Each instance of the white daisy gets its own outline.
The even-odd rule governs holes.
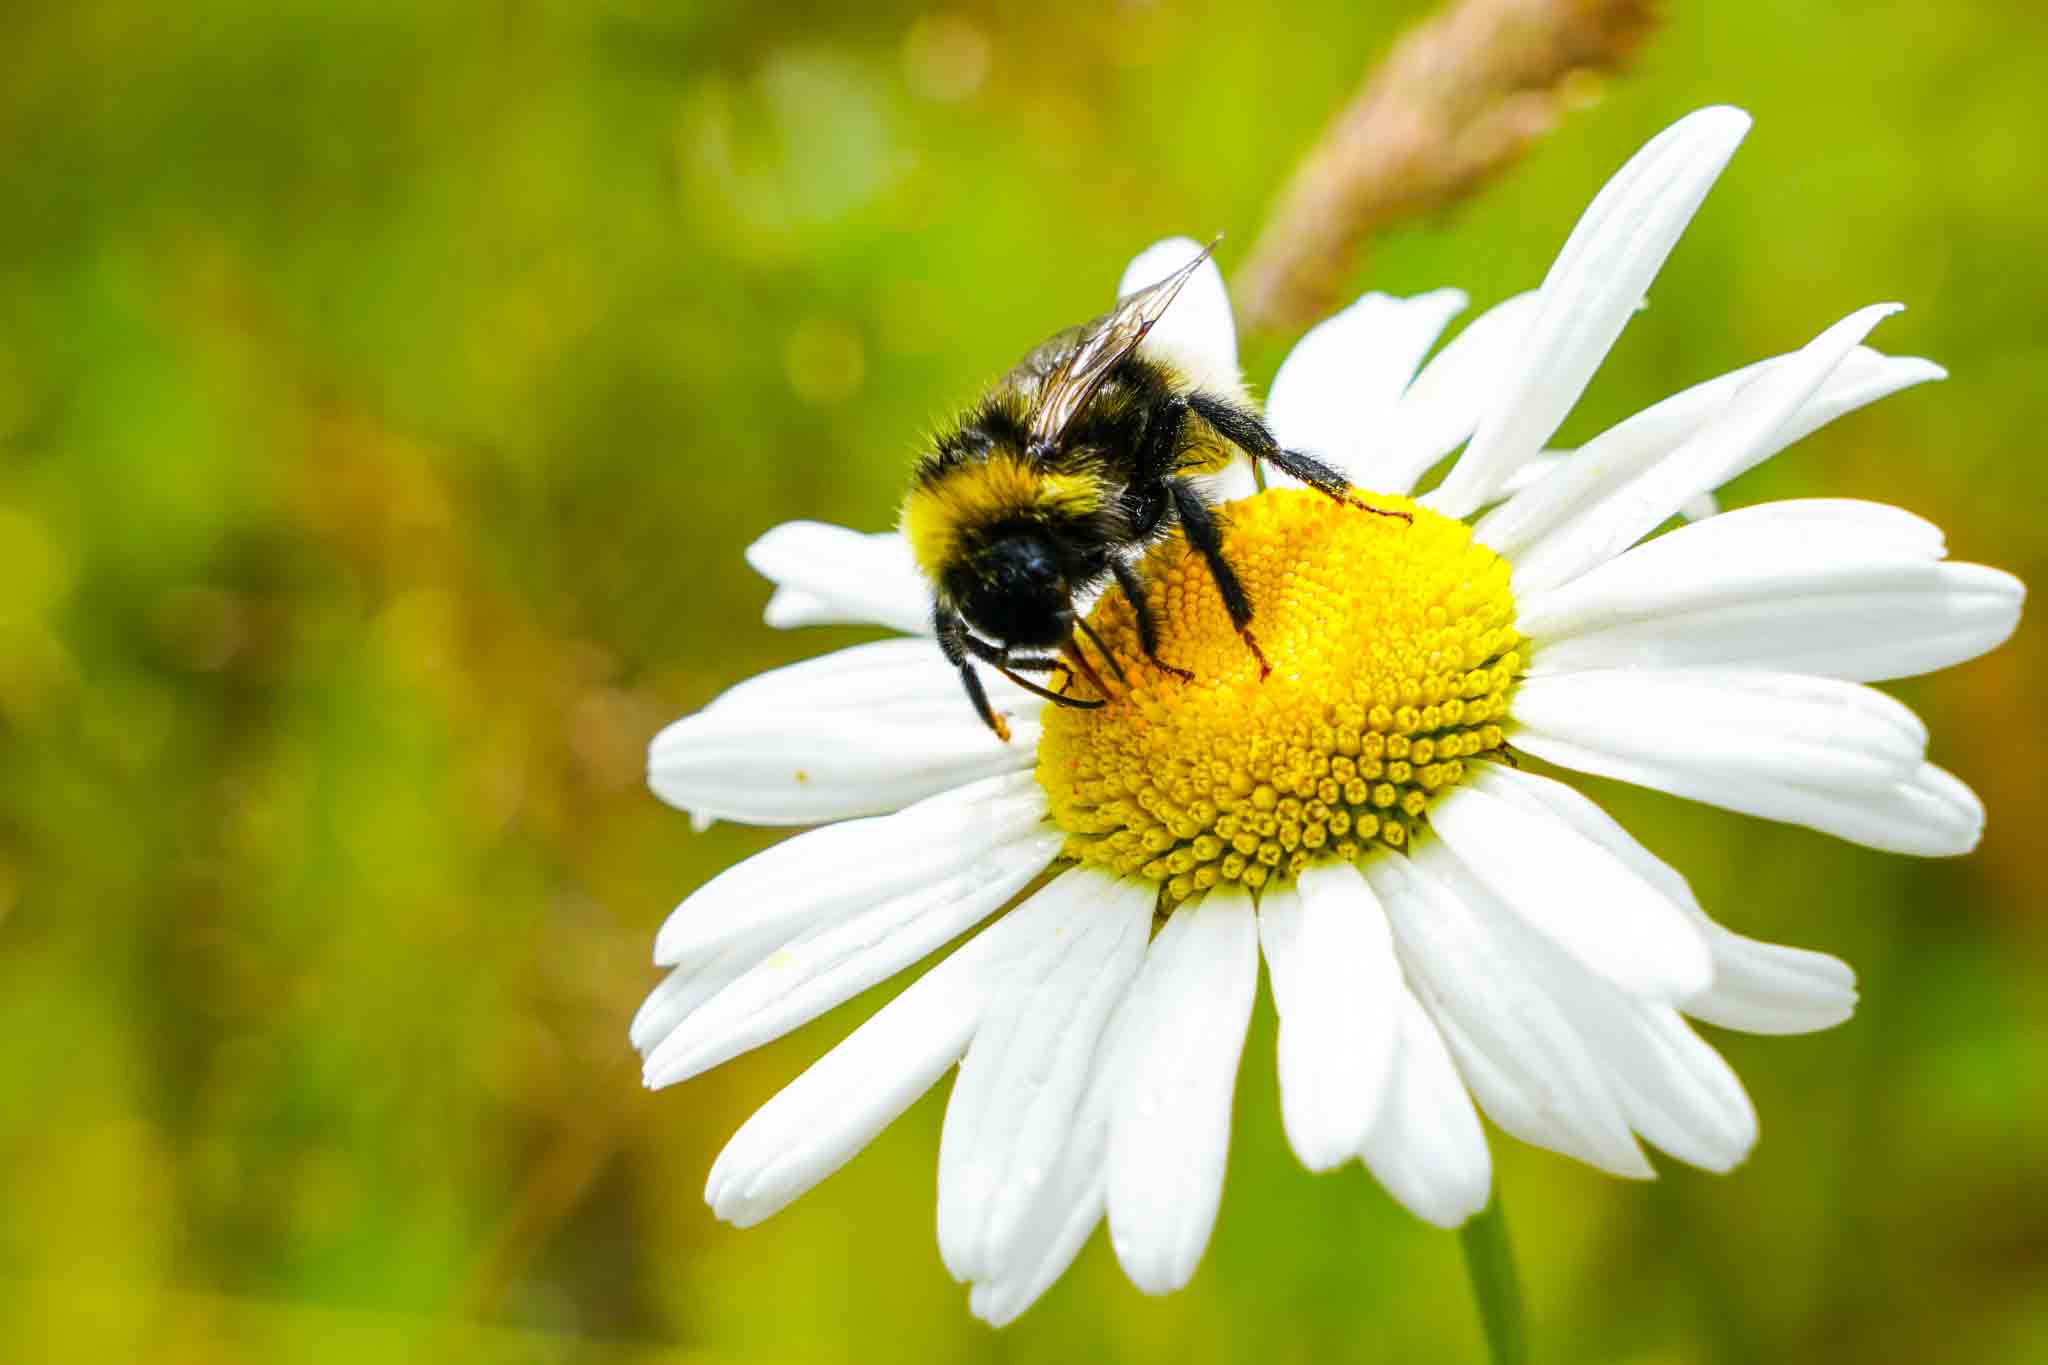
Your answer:
[[[1941,532],[1903,510],[1845,499],[1765,503],[1645,538],[1735,476],[1840,414],[1943,372],[1859,345],[1889,305],[1859,311],[1799,350],[1678,393],[1565,456],[1545,450],[1750,123],[1738,110],[1706,109],[1654,139],[1599,193],[1539,289],[1491,309],[1424,363],[1463,295],[1369,296],[1307,334],[1274,380],[1268,416],[1284,444],[1317,452],[1416,517],[1410,526],[1228,472],[1230,556],[1248,585],[1274,675],[1262,684],[1200,567],[1171,541],[1147,561],[1167,657],[1196,670],[1190,685],[1141,664],[1126,602],[1108,593],[1093,620],[1127,663],[1131,687],[1097,711],[1054,709],[992,677],[1015,740],[990,735],[929,637],[869,643],[750,679],[656,737],[649,760],[653,790],[697,818],[817,826],[717,876],[680,905],[658,935],[654,960],[672,969],[632,1026],[650,1087],[672,1085],[796,1028],[1011,906],[818,1061],[745,1124],[713,1165],[706,1196],[719,1217],[747,1226],[774,1214],[843,1164],[957,1062],[938,1163],[939,1249],[984,1319],[1008,1322],[1054,1282],[1105,1216],[1116,1255],[1140,1290],[1165,1293],[1189,1281],[1221,1197],[1234,1082],[1263,954],[1278,1007],[1282,1121],[1303,1164],[1321,1171],[1358,1158],[1421,1219],[1454,1226],[1487,1203],[1491,1168],[1478,1111],[1510,1134],[1626,1177],[1653,1175],[1637,1139],[1711,1171],[1734,1167],[1756,1140],[1756,1117],[1736,1076],[1685,1019],[1761,1034],[1821,1030],[1850,1016],[1853,973],[1833,957],[1749,940],[1711,922],[1682,879],[1570,786],[1497,760],[1517,753],[1907,854],[1959,855],[1977,843],[1983,811],[1967,787],[1925,760],[1926,731],[1906,707],[1862,684],[1950,666],[1994,647],[2015,628],[2024,590],[2009,574],[1944,561]],[[748,557],[775,585],[769,623],[862,622],[924,632],[931,600],[900,537],[798,522],[768,532]],[[1235,379],[1236,347],[1222,278],[1206,266],[1146,343],[1199,373]],[[1124,276],[1125,293],[1185,262],[1192,242],[1148,250]],[[1462,445],[1443,482],[1411,505],[1397,498]]]

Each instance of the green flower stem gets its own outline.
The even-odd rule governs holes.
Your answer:
[[[1460,1231],[1460,1238],[1492,1365],[1525,1365],[1528,1358],[1521,1292],[1504,1215],[1497,1195],[1482,1212],[1466,1222]]]

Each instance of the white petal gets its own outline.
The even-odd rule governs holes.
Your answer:
[[[1561,477],[1573,466],[1578,453],[1568,450],[1547,450],[1527,460],[1511,474],[1497,496],[1509,499],[1525,490]],[[1685,522],[1698,522],[1714,516],[1721,510],[1713,493],[1701,493],[1688,500],[1677,513]]]
[[[992,849],[960,873],[887,898],[845,920],[826,918],[771,952],[676,1023],[647,1056],[644,1076],[650,1089],[678,1083],[788,1033],[914,963],[995,911],[1053,862],[1062,841],[1059,832],[1040,828]]]
[[[1720,583],[1739,582],[1759,587],[1783,585],[1839,562],[1927,564],[1943,555],[1940,531],[1918,518],[1880,505],[1850,501],[1813,500],[1763,504],[1733,511],[1652,539],[1560,586],[1528,593],[1517,600],[1517,627],[1533,638],[1553,640],[1715,600],[1711,595]]]
[[[1530,925],[1496,917],[1492,923],[1498,950],[1517,964],[1534,990],[1553,1005],[1631,1128],[1674,1156],[1707,1169],[1728,1170],[1746,1155],[1756,1138],[1756,1116],[1738,1080],[1718,1055],[1692,1035],[1670,1007],[1632,996],[1608,980],[1592,974]],[[1425,856],[1434,871],[1442,871],[1452,860],[1439,854]]]
[[[1036,1302],[1070,1265],[1104,1214],[1104,1163],[1112,1104],[1105,1090],[1099,1099],[1092,1089],[1076,1122],[1067,1153],[1033,1210],[1006,1266],[972,1286],[970,1311],[994,1327],[1004,1327]]]
[[[1423,367],[1401,398],[1383,433],[1369,433],[1367,453],[1360,463],[1357,480],[1366,488],[1397,494],[1407,494],[1430,468],[1473,435],[1489,398],[1505,380],[1541,302],[1538,290],[1513,296],[1478,316]]]
[[[1130,1091],[1134,1071],[1150,1044],[1150,1009],[1142,990],[1130,989],[1102,1033],[1086,1088],[1065,1145],[1040,1197],[1036,1200],[1005,1262],[976,1283],[970,1297],[971,1311],[992,1325],[1004,1326],[1028,1308],[1064,1273],[1106,1212],[1107,1163],[1111,1128]]]
[[[1194,481],[1211,503],[1218,505],[1252,496],[1259,491],[1258,479],[1249,460],[1241,455],[1232,458],[1222,469],[1214,474],[1193,476]]]
[[[788,587],[776,587],[763,608],[763,622],[774,629],[791,629],[812,625],[847,624],[842,613],[831,603],[808,592]]]
[[[1704,991],[1711,982],[1711,960],[1704,939],[1678,906],[1611,854],[1555,818],[1531,812],[1472,786],[1446,792],[1430,810],[1430,825],[1475,878],[1534,929],[1593,972],[1634,996],[1678,1002]]]
[[[1885,504],[1855,499],[1791,499],[1758,504],[1722,513],[1687,530],[1687,543],[1697,546],[1717,537],[1724,554],[1746,554],[1752,546],[1792,537],[1898,558],[1936,560],[1946,557],[1945,541],[1939,526],[1906,510]]]
[[[784,719],[794,719],[807,710],[833,718],[852,718],[873,713],[882,720],[947,714],[964,708],[970,718],[973,714],[956,671],[930,638],[873,641],[759,673],[726,689],[694,715],[676,723],[681,725],[699,716],[718,711],[780,713]],[[1036,707],[1038,701],[998,676],[984,676],[991,696],[999,705]]]
[[[1803,1034],[1834,1027],[1852,1017],[1858,997],[1853,969],[1829,954],[1752,940],[1715,924],[1706,929],[1715,953],[1716,981],[1712,991],[1685,1004],[1685,1012],[1705,1022],[1738,1031],[1759,1034]]]
[[[1430,501],[1445,514],[1461,518],[1478,508],[1513,468],[1541,448],[1576,403],[1751,123],[1748,114],[1726,107],[1701,110],[1672,126],[1640,150],[1597,195],[1565,244],[1543,284],[1539,309],[1469,448]]]
[[[1444,289],[1407,299],[1371,292],[1343,311],[1317,324],[1295,345],[1275,376],[1267,403],[1267,418],[1281,445],[1314,454],[1360,483],[1368,472],[1366,457],[1390,422],[1393,411],[1425,355],[1450,318],[1467,306],[1462,292]],[[1300,486],[1299,481],[1276,469],[1268,469],[1268,486]]]
[[[876,624],[911,633],[931,633],[932,596],[903,537],[897,532],[865,533],[826,523],[799,521],[778,525],[755,540],[745,553],[748,564],[778,587],[763,618],[776,628],[818,624]]]
[[[1687,499],[1678,509],[1678,517],[1687,522],[1699,522],[1716,515],[1720,509],[1719,501],[1713,492],[1701,492]]]
[[[1802,575],[1783,570],[1767,581],[1768,564],[1733,565],[1723,580],[1687,582],[1662,578],[1641,582],[1632,608],[1643,616],[1538,645],[1530,657],[1531,675],[1592,669],[1729,667],[1773,670],[1865,682],[1921,675],[1975,658],[2008,639],[2018,624],[2025,591],[2018,578],[1978,565],[1865,561],[1818,564]]]
[[[1675,513],[1691,497],[1719,486],[1784,447],[1779,435],[1878,322],[1901,309],[1897,304],[1880,304],[1858,311],[1821,334],[1794,356],[1768,366],[1741,388],[1718,415],[1670,454],[1546,534],[1514,557],[1514,585],[1517,596],[1559,585],[1614,557]]]
[[[1776,361],[1766,361],[1708,380],[1658,402],[1595,437],[1550,470],[1552,475],[1518,491],[1475,522],[1475,537],[1512,560],[1564,522],[1624,486],[1724,413],[1731,401]]]
[[[1944,380],[1949,376],[1942,366],[1920,357],[1888,357],[1865,347],[1858,347],[1848,356],[1813,399],[1802,405],[1775,435],[1772,445],[1751,460],[1751,467],[1845,415],[1895,393],[1923,383]],[[1732,472],[1723,481],[1736,477]]]
[[[746,1121],[714,1161],[704,1196],[718,1217],[741,1227],[758,1225],[836,1171],[923,1094],[966,1049],[982,1005],[976,959],[957,954],[929,972],[820,1059]]]
[[[1526,489],[1558,476],[1570,466],[1575,457],[1575,452],[1568,450],[1546,450],[1530,457],[1512,471],[1504,481],[1497,495],[1503,499],[1510,498]]]
[[[1012,1266],[1020,1236],[1058,1168],[1107,1024],[1143,961],[1157,893],[1152,884],[1111,878],[1083,869],[1062,876],[1015,913],[1043,917],[1037,951],[1020,961],[998,985],[963,1064],[948,1105],[939,1159],[938,1236],[944,1263],[957,1280],[986,1279]]]
[[[705,1198],[719,1217],[744,1228],[768,1218],[837,1170],[923,1094],[967,1049],[994,986],[1043,946],[1044,916],[1015,913],[1002,917],[915,982],[764,1105],[740,1129],[712,1165]]]
[[[741,938],[776,932],[781,942],[901,897],[936,895],[935,888],[949,886],[951,895],[967,896],[982,882],[1010,876],[1017,854],[996,855],[1000,848],[1044,831],[1045,797],[1030,773],[986,780],[949,791],[892,815],[838,823],[796,835],[722,872],[683,901],[657,933],[655,962],[668,966],[722,949]]]
[[[1798,359],[1794,354],[1760,362],[1682,391],[1604,432],[1557,465],[1550,476],[1514,493],[1508,501],[1485,514],[1475,526],[1476,538],[1512,560],[1567,521],[1614,493],[1725,413],[1731,403],[1755,378]],[[1785,426],[1764,443],[1766,456],[1833,418],[1863,404],[1943,374],[1940,368],[1918,358],[1894,358],[1857,346]],[[1703,492],[1680,506],[1682,511],[1707,496]]]
[[[1224,281],[1212,256],[1184,283],[1178,295],[1141,344],[1141,351],[1167,361],[1208,389],[1229,393],[1237,391],[1241,384],[1233,317]],[[1117,290],[1120,299],[1175,273],[1203,248],[1197,242],[1185,237],[1164,240],[1146,249],[1128,265]]]
[[[1676,770],[1789,782],[1816,789],[1859,791],[1910,776],[1923,760],[1926,729],[1905,705],[1875,689],[1829,679],[1744,669],[1596,670],[1525,680],[1514,693],[1509,712],[1521,726],[1514,743],[1538,753],[1531,740],[1555,740]]]
[[[1361,874],[1349,863],[1311,864],[1292,882],[1268,888],[1258,908],[1259,934],[1279,1015],[1278,1070],[1284,1129],[1298,1157],[1312,1172],[1334,1169],[1360,1150],[1385,1098],[1397,1033],[1396,1003],[1404,991],[1384,914]]]
[[[744,936],[716,952],[699,955],[672,969],[643,1002],[630,1026],[629,1036],[634,1048],[644,1056],[700,1007],[772,952],[777,938],[773,933]]]
[[[1746,1157],[1757,1137],[1757,1117],[1741,1084],[1721,1057],[1695,1036],[1670,1006],[1629,998],[1610,984],[1592,976],[1531,935],[1524,942],[1524,959],[1583,1039],[1632,1128],[1666,1153],[1706,1170],[1728,1171]]]
[[[1592,746],[1525,729],[1516,732],[1516,746],[1559,766],[1629,782],[1737,812],[1806,827],[1885,851],[1921,856],[1957,856],[1972,851],[1981,837],[1984,820],[1982,804],[1958,779],[1929,763],[1908,772],[1856,788],[1815,788],[1763,773],[1714,773],[1697,766],[1665,764],[1641,755]]]
[[[1644,1138],[1673,1157],[1705,1170],[1726,1173],[1746,1158],[1758,1138],[1757,1114],[1738,1078],[1725,1060],[1669,1008],[1638,1003],[1629,1011],[1616,1010],[1599,1044],[1632,1125]],[[1581,1006],[1593,1013],[1592,997],[1581,997]]]
[[[1539,642],[1530,662],[1533,673],[1607,667],[1740,666],[1868,681],[1931,671],[1985,652],[2007,638],[2016,626],[2026,590],[2017,578],[1990,568],[1936,562],[1894,525],[1821,517],[1753,517],[1754,507],[1681,529],[1649,541],[1555,589],[1532,594],[1518,604],[1518,629]]]
[[[1569,1155],[1614,1174],[1637,1178],[1653,1175],[1598,1067],[1568,1020],[1495,925],[1513,917],[1453,859],[1440,841],[1424,841],[1407,858],[1379,857],[1367,861],[1364,870],[1388,912],[1415,994],[1429,1010],[1474,1096],[1498,1125],[1524,1141]]]
[[[1042,703],[992,674],[985,678],[993,704],[1011,716],[1012,741],[1004,744],[982,724],[933,642],[920,638],[862,645],[757,676],[661,731],[649,747],[649,785],[660,798],[694,815],[762,824],[806,824],[883,813],[976,779],[1027,769],[1034,764]]]
[[[1063,1150],[1004,1263],[975,1283],[969,1299],[972,1313],[995,1326],[1005,1326],[1033,1304],[1067,1269],[1105,1213],[1106,1163],[1111,1121],[1122,1097],[1129,1068],[1131,997],[1130,993],[1105,1028],[1085,1090]]]
[[[1196,1268],[1216,1219],[1227,1157],[1232,1095],[1257,980],[1257,926],[1250,896],[1234,886],[1174,912],[1151,947],[1131,1007],[1131,1064],[1110,1134],[1107,1171],[1107,1208],[1113,1247],[1126,1273],[1141,1291],[1158,1295],[1184,1287]]]
[[[1490,1154],[1477,1115],[1447,1049],[1435,1027],[1404,984],[1394,1002],[1399,1035],[1387,1100],[1359,1150],[1364,1162],[1387,1192],[1416,1216],[1439,1227],[1453,1228],[1486,1207],[1491,1185]]]
[[[1489,763],[1473,774],[1474,785],[1505,800],[1549,811],[1609,850],[1686,911],[1706,935],[1714,960],[1714,984],[1709,991],[1686,1002],[1685,1012],[1710,1023],[1754,1033],[1803,1033],[1831,1027],[1849,1018],[1856,1002],[1855,975],[1845,963],[1825,954],[1748,939],[1711,920],[1700,906],[1683,876],[1649,851],[1592,800],[1563,782]]]

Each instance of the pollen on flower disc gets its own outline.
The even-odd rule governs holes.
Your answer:
[[[1036,769],[1071,858],[1162,883],[1169,904],[1232,879],[1254,888],[1321,858],[1354,859],[1375,843],[1401,849],[1415,837],[1433,795],[1462,780],[1468,758],[1500,750],[1509,692],[1521,665],[1507,563],[1471,538],[1470,528],[1401,498],[1372,496],[1373,505],[1412,513],[1412,523],[1337,503],[1318,492],[1274,489],[1228,507],[1223,547],[1253,603],[1252,631],[1273,669],[1269,677],[1233,626],[1204,561],[1177,536],[1154,548],[1141,568],[1164,662],[1193,673],[1191,682],[1156,669],[1143,654],[1132,606],[1117,589],[1106,592],[1089,619],[1127,678],[1098,709],[1047,707]]]

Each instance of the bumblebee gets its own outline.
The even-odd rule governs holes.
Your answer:
[[[917,463],[900,524],[934,593],[933,621],[938,642],[981,719],[1005,742],[1010,736],[1004,718],[993,709],[975,666],[977,660],[1050,703],[1099,708],[1110,691],[1074,639],[1080,631],[1121,680],[1121,669],[1076,608],[1076,599],[1113,577],[1133,607],[1142,649],[1155,668],[1189,681],[1194,675],[1158,657],[1158,632],[1134,564],[1142,550],[1177,527],[1205,562],[1233,624],[1266,673],[1271,669],[1252,632],[1253,606],[1224,552],[1217,515],[1190,476],[1222,470],[1236,451],[1280,469],[1332,498],[1392,517],[1408,515],[1364,503],[1340,473],[1309,454],[1282,448],[1246,395],[1205,386],[1142,343],[1213,248],[1213,242],[1184,267],[1123,299],[1105,316],[1048,337],[932,441]],[[1072,696],[1019,675],[1060,670],[1089,679],[1097,697]]]

